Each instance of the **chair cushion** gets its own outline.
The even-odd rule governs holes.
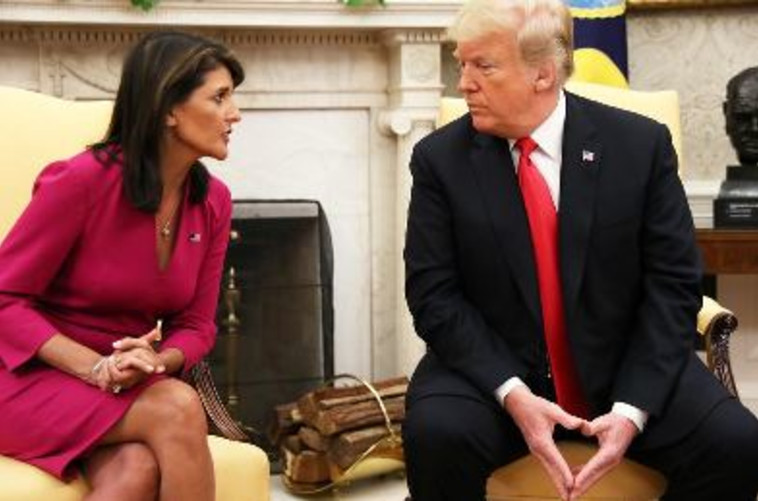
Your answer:
[[[487,484],[486,497],[488,501],[497,501],[514,500],[527,498],[531,500],[550,500],[559,499],[557,492],[550,479],[538,460],[532,454],[498,469],[489,477]],[[665,492],[666,483],[665,478],[659,473],[636,462],[626,459],[595,484],[582,498],[586,500],[648,500],[657,499]],[[597,451],[597,447],[577,442],[562,442],[557,445],[570,466],[584,465]]]
[[[208,438],[214,465],[217,501],[269,501],[269,483],[270,475],[268,458],[265,452],[259,448],[246,443],[233,441],[216,436],[209,436]]]
[[[252,445],[240,442],[236,442],[215,436],[209,436],[208,440],[213,460],[216,479],[216,501],[269,501],[269,463],[266,454],[260,449]],[[0,456],[0,501],[80,501],[90,490],[83,477],[79,475],[69,483],[65,483],[40,469],[22,462]]]
[[[2,456],[0,456],[0,501],[79,501],[90,491],[86,482],[80,474],[72,481],[68,483],[61,482],[57,478],[34,466]]]

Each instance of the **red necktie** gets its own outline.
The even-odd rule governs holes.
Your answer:
[[[566,330],[559,265],[558,242],[558,223],[556,211],[546,182],[530,158],[537,145],[531,137],[518,139],[516,146],[520,151],[518,170],[518,177],[529,223],[535,256],[545,336],[558,404],[567,412],[585,418],[589,417],[588,406],[582,392],[573,359],[570,352]]]

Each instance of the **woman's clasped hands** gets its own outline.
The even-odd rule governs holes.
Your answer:
[[[162,336],[160,325],[144,335],[139,337],[126,337],[113,343],[114,352],[109,356],[104,356],[93,366],[90,377],[90,382],[102,390],[117,393],[130,388],[141,382],[152,374],[161,374],[167,369],[154,348],[154,343],[160,341]]]

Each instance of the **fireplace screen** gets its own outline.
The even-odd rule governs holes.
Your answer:
[[[275,461],[277,452],[266,440],[265,433],[273,417],[273,406],[291,401],[333,376],[332,248],[327,222],[319,203],[311,201],[234,201],[231,241],[225,264],[217,317],[219,329],[217,343],[210,357],[211,369],[220,394],[233,417],[245,427],[257,430],[261,434],[251,433]]]

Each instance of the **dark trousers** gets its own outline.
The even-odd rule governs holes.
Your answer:
[[[409,489],[413,501],[476,501],[484,499],[486,478],[498,467],[525,455],[528,451],[520,432],[504,410],[498,407],[493,397],[492,402],[456,395],[428,395],[409,402],[403,429],[403,436]],[[636,439],[626,455],[663,473],[669,482],[665,500],[708,501],[755,501],[758,494],[758,419],[735,399],[726,399],[719,403],[693,431],[675,443],[659,445],[654,448],[646,447],[643,440]]]

